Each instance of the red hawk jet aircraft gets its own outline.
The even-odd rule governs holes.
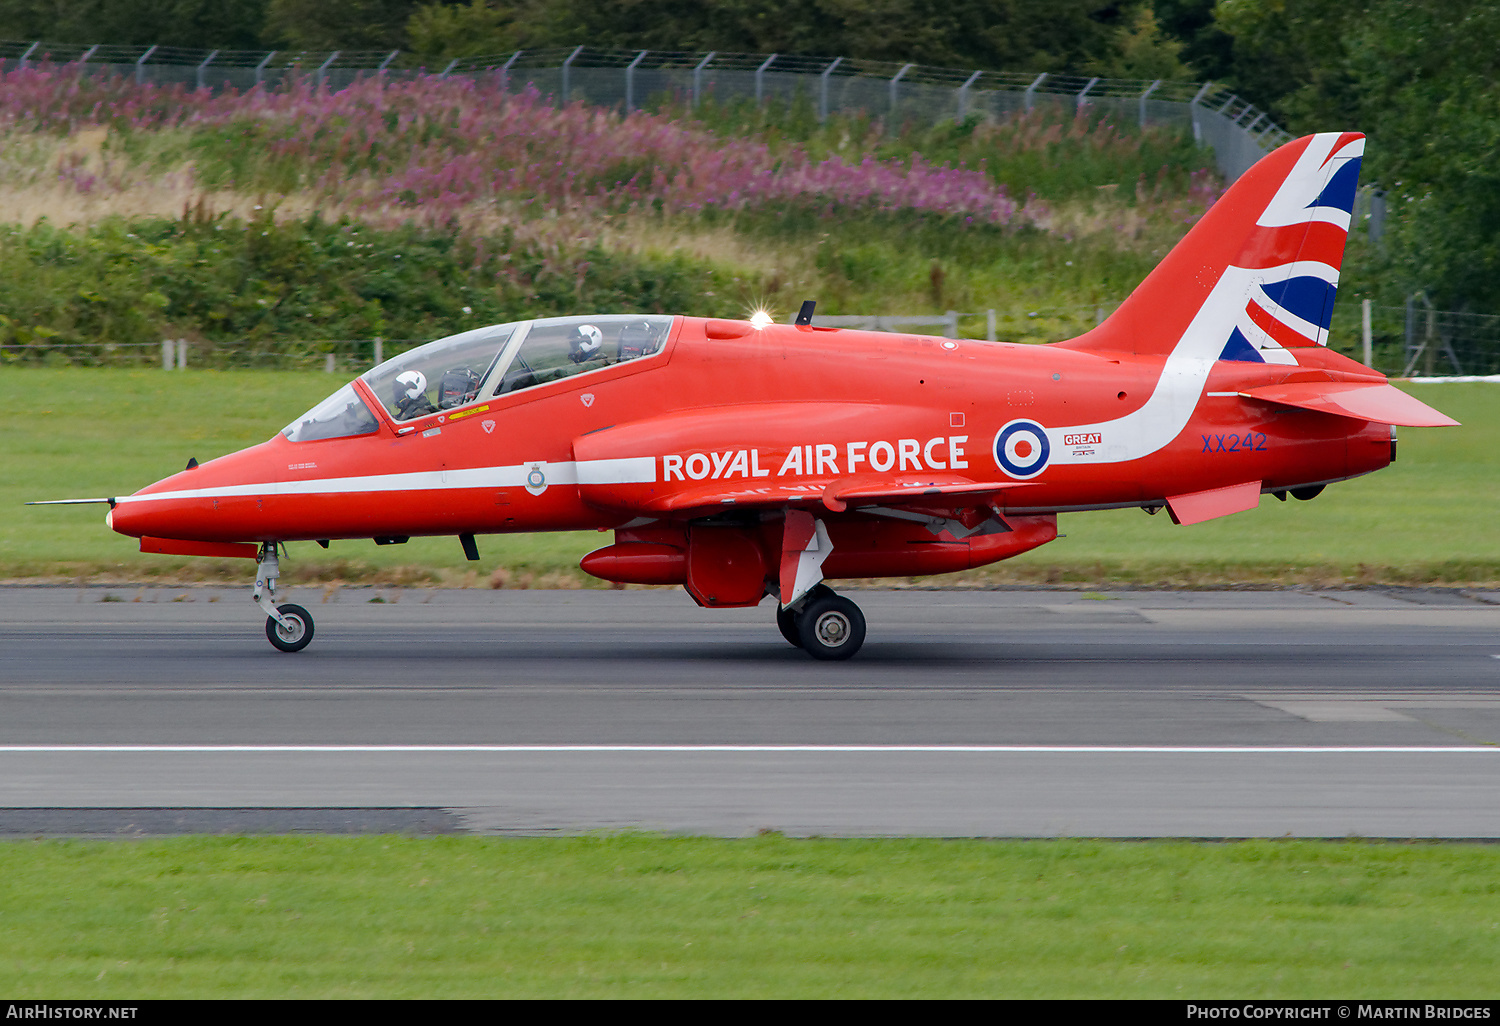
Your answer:
[[[274,602],[280,542],[369,538],[386,545],[421,535],[456,535],[473,560],[476,534],[585,529],[614,530],[614,543],[584,556],[581,568],[611,582],[683,586],[702,607],[751,607],[774,595],[782,635],[817,659],[846,659],[862,646],[866,626],[857,605],[821,583],[828,579],[937,574],[994,563],[1055,539],[1059,512],[1123,507],[1164,508],[1181,525],[1255,508],[1262,493],[1310,499],[1327,485],[1383,468],[1395,457],[1395,425],[1433,426],[1457,423],[1393,387],[1384,376],[1325,348],[1365,139],[1355,132],[1310,135],[1277,149],[1238,181],[1109,319],[1081,337],[1051,345],[1004,344],[813,327],[809,303],[795,325],[677,316],[611,315],[541,319],[489,326],[432,342],[384,363],[342,388],[267,442],[186,470],[111,503],[106,523],[154,553],[257,558],[255,596],[275,648],[297,652],[313,639],[314,620],[302,606]]]

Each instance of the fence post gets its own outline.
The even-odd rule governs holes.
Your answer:
[[[176,364],[178,371],[185,370],[187,365],[187,345],[185,339],[179,338],[176,342]]]
[[[1415,331],[1415,293],[1407,296],[1405,303],[1403,337],[1404,341],[1402,377],[1409,376],[1417,354],[1414,341]]]
[[[691,104],[693,109],[697,108],[701,101],[701,77],[704,70],[716,55],[716,51],[710,51],[694,68]]]
[[[339,56],[341,52],[336,50],[332,52],[325,62],[319,67],[316,73],[316,84],[320,87],[324,84],[327,70]]]
[[[268,53],[256,66],[255,71],[255,85],[261,85],[264,71],[271,61],[279,51],[273,50]]]
[[[374,358],[373,366],[378,366],[384,362],[383,355],[383,339],[377,336],[374,340],[373,354]]]
[[[326,355],[324,369],[325,372],[331,374],[335,372],[335,354],[331,352]]]
[[[508,87],[509,71],[513,64],[521,55],[523,51],[519,50],[514,52],[506,62],[501,66],[499,74],[501,92],[507,91]]]
[[[897,110],[898,95],[898,85],[901,78],[915,65],[908,63],[903,66],[893,77],[890,81],[889,86],[890,113],[893,118]]]
[[[161,344],[162,350],[162,367],[164,371],[169,371],[173,368],[174,362],[174,350],[175,348],[173,340],[168,339],[164,339]]]
[[[1425,365],[1424,369],[1425,375],[1430,377],[1435,374],[1436,340],[1436,330],[1435,326],[1436,312],[1429,300],[1428,305],[1424,343],[1425,353]]]
[[[987,340],[991,342],[997,341],[997,325],[996,310],[990,307],[987,311],[986,325],[987,329]]]
[[[634,107],[634,78],[635,70],[650,51],[642,50],[637,55],[627,66],[625,70],[625,113],[629,113]]]
[[[205,73],[207,68],[220,51],[215,49],[197,66],[196,75],[196,88],[202,91],[205,87]]]
[[[1202,131],[1199,113],[1199,104],[1214,84],[1210,81],[1204,83],[1189,103],[1190,114],[1195,144],[1202,144]]]
[[[1076,102],[1076,109],[1081,111],[1085,104],[1087,95],[1090,91],[1101,79],[1096,76],[1091,79],[1077,95]]]
[[[145,63],[158,48],[158,45],[152,45],[147,49],[135,63],[135,81],[137,85],[143,85],[145,80],[144,67]]]
[[[1369,298],[1362,300],[1362,329],[1363,361],[1366,366],[1373,368],[1372,302]]]
[[[1156,80],[1143,92],[1139,102],[1139,126],[1143,131],[1147,126],[1147,101],[1150,96],[1161,84],[1161,80]]]
[[[820,74],[820,87],[819,114],[820,122],[826,122],[829,113],[828,94],[828,87],[831,74],[842,61],[843,57],[836,57]]]
[[[1042,73],[1037,76],[1027,88],[1024,93],[1025,110],[1029,113],[1033,108],[1035,91],[1042,82],[1048,77],[1048,73]]]
[[[763,99],[763,79],[764,73],[770,65],[774,62],[778,55],[773,53],[758,67],[755,73],[755,89],[757,106],[761,106]]]
[[[954,310],[948,310],[945,315],[943,321],[946,331],[946,337],[951,338],[958,338],[958,312]]]
[[[563,62],[561,69],[561,95],[559,99],[559,108],[566,107],[570,94],[570,71],[572,63],[585,47],[581,45],[574,49]]]
[[[983,71],[974,71],[958,90],[957,113],[957,121],[961,123],[965,119],[967,112],[968,89],[982,75]]]

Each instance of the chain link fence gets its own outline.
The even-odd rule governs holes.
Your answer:
[[[898,122],[997,117],[1040,110],[1069,114],[1083,110],[1121,125],[1189,127],[1199,142],[1212,148],[1220,172],[1231,181],[1290,136],[1253,105],[1211,83],[1124,79],[959,69],[834,57],[706,52],[629,51],[587,47],[545,49],[451,61],[440,69],[411,66],[414,58],[399,51],[206,51],[160,46],[75,45],[30,41],[0,41],[0,71],[59,65],[76,67],[81,74],[130,76],[135,81],[202,89],[274,87],[302,78],[335,91],[367,76],[413,77],[425,74],[489,79],[505,89],[533,88],[562,102],[577,101],[629,111],[664,97],[694,107],[705,101],[806,102],[822,120],[834,113],[862,113]]]
[[[1434,310],[1420,292],[1402,306],[1380,306],[1367,302],[1341,307],[1331,332],[1330,347],[1389,376],[1403,378],[1500,377],[1500,316]],[[322,371],[349,378],[426,341],[388,339],[291,341],[236,345],[169,339],[156,343],[132,344],[103,343],[0,345],[0,365],[158,366],[168,371],[190,368]],[[1112,299],[1068,306],[931,313],[848,315],[813,315],[814,326],[905,332],[1004,342],[1049,343],[1076,337],[1103,322],[1121,303]]]
[[[211,342],[167,339],[151,343],[114,343],[110,342],[53,344],[45,340],[29,345],[0,345],[0,366],[102,366],[159,367],[168,371],[189,369],[243,369],[317,371],[352,377],[429,340],[397,340],[389,339],[284,341],[219,345]]]

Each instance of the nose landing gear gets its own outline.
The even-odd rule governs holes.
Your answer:
[[[271,644],[281,652],[297,652],[306,647],[314,637],[314,622],[307,610],[299,605],[288,603],[278,606],[273,602],[279,569],[275,542],[262,543],[258,558],[256,580],[253,599],[267,614],[266,635]]]
[[[777,625],[785,639],[818,660],[843,660],[852,657],[862,646],[866,632],[866,624],[862,613],[855,603],[837,594],[825,585],[819,584],[808,591],[802,599],[791,607],[777,607]]]

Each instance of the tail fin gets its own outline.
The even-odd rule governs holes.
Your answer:
[[[1209,359],[1296,364],[1290,348],[1326,344],[1364,146],[1364,136],[1357,133],[1321,133],[1289,142],[1261,160],[1229,189],[1108,320],[1089,333],[1058,345],[1069,348],[1166,355],[1174,352]]]

